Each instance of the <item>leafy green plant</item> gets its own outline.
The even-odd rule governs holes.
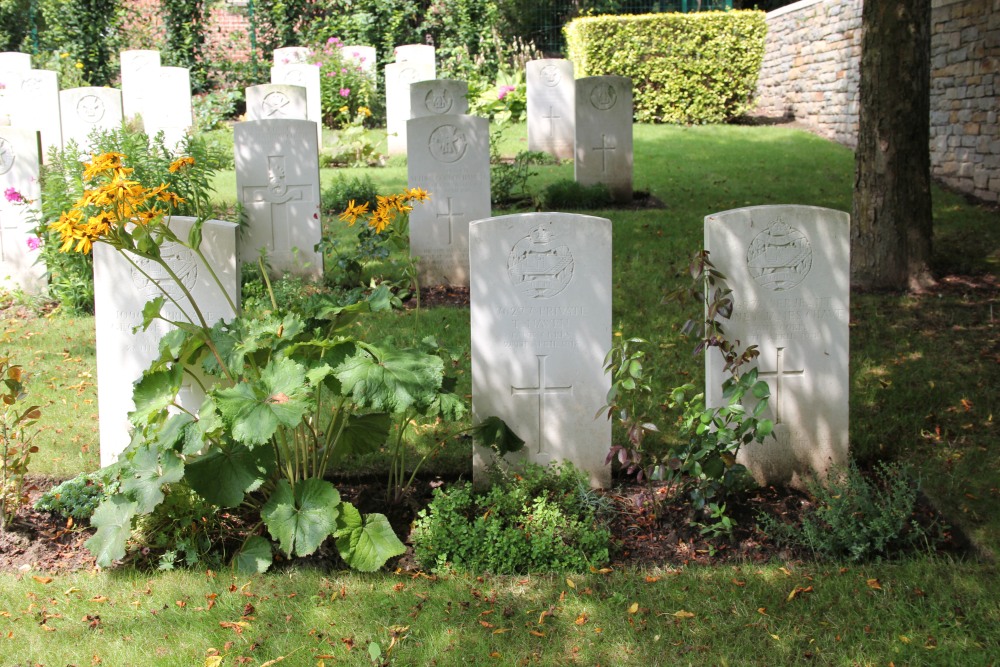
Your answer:
[[[521,151],[511,160],[504,159],[499,155],[498,136],[491,136],[490,146],[491,160],[490,170],[491,186],[491,200],[493,204],[500,206],[510,206],[530,199],[527,184],[528,180],[538,173],[531,170],[531,165],[546,164],[551,160],[547,153],[532,151]]]
[[[589,486],[584,475],[567,463],[546,468],[530,464],[520,475],[496,472],[490,490],[477,494],[469,482],[436,489],[430,505],[419,513],[411,536],[417,560],[424,567],[439,571],[451,568],[459,571],[505,573],[582,571],[603,565],[609,558],[610,533],[603,523],[608,517],[606,506]]]
[[[110,466],[99,471],[84,473],[64,481],[43,493],[34,504],[35,510],[54,512],[65,518],[71,518],[77,521],[88,521],[103,498],[110,494],[115,484],[108,482],[108,478],[118,475],[116,466]]]
[[[28,498],[25,492],[26,476],[32,454],[39,450],[31,443],[35,432],[33,428],[42,414],[37,405],[24,406],[24,376],[22,367],[11,362],[11,357],[7,355],[0,358],[0,403],[0,455],[0,516],[2,529],[8,528],[20,507],[28,503]]]
[[[906,466],[889,462],[880,462],[874,466],[873,475],[865,476],[853,460],[846,470],[832,470],[824,484],[815,479],[807,486],[812,502],[804,512],[798,524],[787,523],[769,515],[760,515],[758,519],[761,529],[779,543],[808,550],[815,556],[829,559],[859,561],[895,555],[923,547],[930,548],[939,537],[934,526],[924,527],[914,519],[920,487]]]
[[[329,151],[321,156],[325,166],[366,167],[383,165],[386,156],[380,151],[381,142],[366,125],[366,121],[373,114],[369,108],[363,106],[351,115],[350,108],[344,107],[339,111],[343,116],[341,128],[333,134],[329,144]]]
[[[192,109],[195,126],[200,133],[221,128],[225,121],[234,117],[239,104],[244,101],[244,94],[241,89],[225,88],[192,96]]]
[[[348,127],[355,121],[363,125],[364,121],[372,115],[370,109],[374,92],[374,82],[360,63],[344,58],[341,52],[342,43],[339,37],[332,36],[320,47],[313,48],[311,61],[320,68],[320,97],[324,124],[330,126]]]
[[[609,207],[613,205],[613,199],[607,186],[603,184],[583,185],[575,181],[564,179],[555,182],[547,186],[536,198],[536,206],[541,210],[562,210],[566,209],[579,210],[589,210]]]

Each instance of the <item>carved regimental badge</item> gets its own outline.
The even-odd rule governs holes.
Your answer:
[[[562,79],[562,75],[558,67],[554,65],[546,65],[540,69],[539,74],[541,81],[545,86],[554,87],[560,83]]]
[[[454,163],[462,158],[468,146],[468,142],[464,133],[453,125],[442,125],[433,131],[429,138],[428,150],[433,157],[440,162],[447,163]]]
[[[106,110],[104,102],[98,97],[94,95],[84,95],[79,101],[76,108],[79,118],[87,123],[96,124],[103,118]]]
[[[759,234],[751,241],[747,251],[747,263],[750,274],[758,284],[774,291],[784,291],[794,288],[807,276],[812,266],[812,251],[807,238],[803,233],[779,219]]]
[[[602,84],[594,87],[591,92],[590,97],[591,104],[597,109],[603,111],[607,111],[614,107],[617,101],[617,92],[613,85],[607,84]]]
[[[562,292],[571,281],[574,271],[574,258],[568,246],[555,244],[551,233],[544,225],[540,225],[514,245],[508,256],[508,274],[514,287],[523,294],[531,298],[540,299],[550,298]]]
[[[449,112],[452,108],[454,102],[451,93],[445,88],[433,89],[428,92],[425,98],[425,107],[430,113],[439,114],[444,114]]]
[[[177,301],[185,300],[184,291],[160,264],[144,258],[135,258],[135,265],[131,270],[133,283],[138,291],[147,298],[162,296],[164,292]],[[161,256],[172,268],[176,275],[187,290],[193,289],[198,279],[198,262],[193,250],[175,242],[167,242],[162,244],[160,251]]]

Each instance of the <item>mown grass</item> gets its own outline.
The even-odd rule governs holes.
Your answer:
[[[1000,581],[995,563],[918,558],[908,562],[853,565],[795,563],[572,574],[567,577],[444,577],[436,580],[392,574],[325,576],[302,567],[247,580],[201,572],[75,574],[44,583],[28,575],[0,577],[0,612],[10,624],[2,647],[7,664],[86,664],[97,656],[107,664],[201,665],[217,650],[225,665],[265,663],[285,656],[284,664],[370,664],[368,647],[376,642],[395,664],[574,664],[889,664],[989,664],[1000,652],[1000,608],[993,593]],[[879,458],[909,462],[931,500],[990,557],[1000,549],[1000,457],[997,434],[1000,297],[981,277],[996,270],[1000,236],[997,211],[935,188],[935,269],[940,277],[960,272],[973,278],[926,295],[854,295],[851,322],[851,437],[853,452],[864,461]],[[799,203],[849,210],[853,162],[850,150],[787,128],[636,126],[636,184],[664,202],[665,209],[593,211],[614,221],[614,320],[628,335],[650,339],[649,367],[655,389],[646,409],[665,428],[672,422],[659,405],[674,384],[702,381],[701,363],[676,333],[681,323],[698,309],[664,302],[663,295],[684,281],[687,259],[701,245],[703,216],[726,208],[772,203]],[[34,469],[64,477],[98,465],[91,319],[4,320],[5,344],[35,374],[30,387],[45,410]],[[382,314],[360,321],[357,332],[373,340],[413,342],[431,333],[458,353],[459,392],[469,394],[467,310],[443,307]],[[427,466],[441,475],[468,471],[469,443],[458,439]],[[385,192],[405,185],[405,167],[365,170]],[[424,426],[413,447],[423,451],[463,423]],[[571,165],[536,166],[533,189],[572,175]],[[384,459],[374,456],[352,463],[354,472],[384,471]],[[523,149],[523,125],[503,139],[506,155]],[[215,182],[222,197],[235,190],[230,171]],[[361,170],[323,170],[324,182]],[[346,240],[354,233],[327,219],[331,231]]]

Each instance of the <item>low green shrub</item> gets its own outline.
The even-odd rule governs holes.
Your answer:
[[[609,512],[602,498],[589,488],[583,475],[568,463],[557,467],[528,466],[522,475],[496,475],[488,492],[476,493],[469,482],[436,489],[431,504],[419,513],[412,533],[415,555],[421,566],[434,570],[454,569],[460,571],[506,574],[530,572],[581,571],[604,564],[608,561],[611,535],[604,523]]]
[[[101,500],[107,495],[106,489],[110,489],[107,480],[110,469],[106,468],[101,470],[89,473],[83,473],[65,481],[43,493],[34,504],[35,510],[54,512],[65,518],[72,518],[76,521],[88,521]]]
[[[586,185],[570,180],[561,180],[548,185],[536,198],[536,206],[541,210],[588,210],[606,208],[613,205],[613,199],[607,186],[603,184]]]
[[[346,210],[351,202],[361,205],[367,202],[370,208],[374,208],[378,191],[370,175],[355,176],[348,178],[338,174],[330,184],[321,192],[321,207],[324,217],[337,217]]]
[[[741,115],[751,103],[763,57],[766,30],[765,13],[758,11],[728,11],[724,12],[667,13],[632,16],[598,16],[573,19],[565,28],[568,53],[577,78],[598,75],[619,75],[632,78],[634,87],[634,113],[639,122],[698,123],[722,122]]]
[[[907,468],[900,464],[881,462],[876,465],[871,476],[865,476],[853,460],[847,469],[831,471],[827,485],[817,482],[808,485],[813,504],[803,513],[800,525],[785,523],[764,514],[759,519],[761,529],[780,544],[810,550],[816,557],[861,561],[890,556],[932,544],[939,538],[936,530],[924,527],[913,518],[919,494],[919,483],[911,477]]]

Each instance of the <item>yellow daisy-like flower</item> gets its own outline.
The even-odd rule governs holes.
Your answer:
[[[346,222],[349,226],[353,226],[356,222],[358,217],[368,212],[369,203],[365,202],[360,205],[356,205],[354,200],[350,200],[347,209],[339,215],[339,220]]]
[[[411,200],[421,202],[428,200],[430,196],[430,193],[423,189],[418,187],[406,190],[406,196]]]
[[[369,118],[372,114],[371,110],[367,107],[361,105],[358,109],[358,113],[363,115]]]
[[[345,105],[339,108],[339,113],[346,113],[349,111],[349,107]]]
[[[183,156],[173,161],[169,166],[167,170],[171,173],[175,173],[179,170],[187,166],[193,166],[195,163],[195,159],[190,156]]]
[[[369,217],[369,224],[377,233],[381,233],[388,227],[392,220],[392,216],[391,209],[383,209],[379,208]]]

